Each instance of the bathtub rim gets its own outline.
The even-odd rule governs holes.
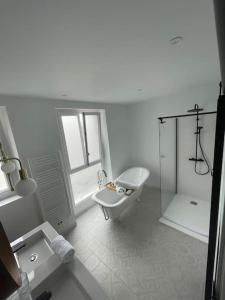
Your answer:
[[[138,188],[138,190],[134,190],[134,192],[130,195],[129,196],[127,195],[122,196],[122,198],[117,202],[113,204],[109,204],[103,201],[98,198],[97,199],[97,194],[105,190],[110,191],[108,192],[113,192],[108,189],[109,188],[105,188],[103,189],[99,191],[98,191],[92,195],[92,198],[94,201],[102,206],[109,208],[112,208],[117,207],[123,204],[128,198],[132,197],[136,194],[138,194],[139,190]]]
[[[126,189],[131,189],[135,190],[135,191],[139,189],[143,186],[150,176],[150,170],[144,167],[140,167],[134,166],[127,169],[119,175],[115,181],[115,182],[118,186],[122,186],[128,188]],[[132,170],[145,170],[143,171],[147,173],[146,174],[142,180],[139,184],[135,183],[134,182],[130,183],[126,180],[123,179],[124,176]]]

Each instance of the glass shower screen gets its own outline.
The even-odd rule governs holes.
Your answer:
[[[163,123],[159,122],[160,145],[159,149],[160,153],[160,175],[161,181],[160,179],[161,201],[161,215],[163,215],[176,194],[177,190],[177,158],[176,160],[177,152],[177,125],[178,119],[168,119],[163,121]]]

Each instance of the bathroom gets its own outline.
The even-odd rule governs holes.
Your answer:
[[[162,177],[172,180],[176,161],[180,168],[177,178],[178,191],[208,203],[206,232],[209,228],[212,180],[216,123],[216,114],[199,116],[199,126],[203,126],[201,143],[210,165],[210,173],[203,176],[195,174],[193,162],[188,160],[195,154],[195,137],[196,117],[179,118],[179,154],[175,160],[175,132],[174,120],[164,119],[165,123],[161,124],[158,118],[185,115],[197,104],[206,112],[216,112],[219,93],[220,71],[213,7],[212,3],[200,1],[180,4],[170,0],[163,11],[162,5],[144,1],[131,3],[130,10],[126,10],[125,1],[107,6],[100,1],[88,2],[88,11],[85,3],[67,1],[63,4],[53,1],[43,4],[21,0],[21,5],[15,1],[2,2],[0,34],[2,40],[1,69],[0,98],[0,140],[8,157],[19,157],[28,173],[37,183],[37,191],[31,195],[19,196],[14,192],[6,194],[0,192],[0,219],[10,243],[32,231],[46,221],[69,241],[74,248],[76,258],[103,292],[105,299],[204,300],[208,246],[208,237],[204,239],[159,221],[163,216],[162,206],[164,206]],[[103,189],[106,183],[113,182],[120,186],[116,179],[125,171],[133,167],[143,168],[147,171],[140,186],[140,193],[114,218],[110,218],[102,203],[96,203],[94,195]],[[76,140],[71,154],[77,151],[79,142],[84,161],[73,169],[70,164],[62,116],[79,116],[80,141]],[[91,161],[92,152],[86,151],[93,136],[93,125],[88,131],[88,121],[83,121],[89,116],[95,116],[97,142],[99,146],[97,158]],[[57,165],[62,180],[57,185],[54,171],[53,164]],[[87,173],[75,185],[71,178],[83,171]],[[158,22],[154,14],[164,16],[162,28],[156,30]],[[52,191],[48,193],[39,192],[48,183]],[[102,181],[97,177],[100,169],[105,171]],[[107,22],[101,15],[101,8],[109,18]],[[0,183],[4,187],[5,177],[1,172]],[[86,24],[84,17],[87,11],[90,15]],[[167,160],[161,156],[169,158],[168,168],[164,165]],[[152,7],[153,12],[149,21],[149,11]],[[152,42],[148,41],[148,35],[152,36]],[[128,191],[136,188],[126,186]],[[176,19],[176,10],[181,13]],[[73,140],[69,136],[68,143]],[[124,197],[123,193],[117,197]]]

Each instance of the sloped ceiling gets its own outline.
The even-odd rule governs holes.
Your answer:
[[[0,94],[49,98],[107,102],[129,102],[136,101],[169,95],[185,88],[215,82],[220,79],[213,5],[212,0],[82,0],[0,0]],[[183,36],[183,42],[172,46],[169,40],[175,36]]]

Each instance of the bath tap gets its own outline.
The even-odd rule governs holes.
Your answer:
[[[97,172],[98,182],[99,189],[101,189],[103,185],[104,186],[107,182],[107,176],[108,178],[106,171],[102,169],[103,170],[100,170]]]

